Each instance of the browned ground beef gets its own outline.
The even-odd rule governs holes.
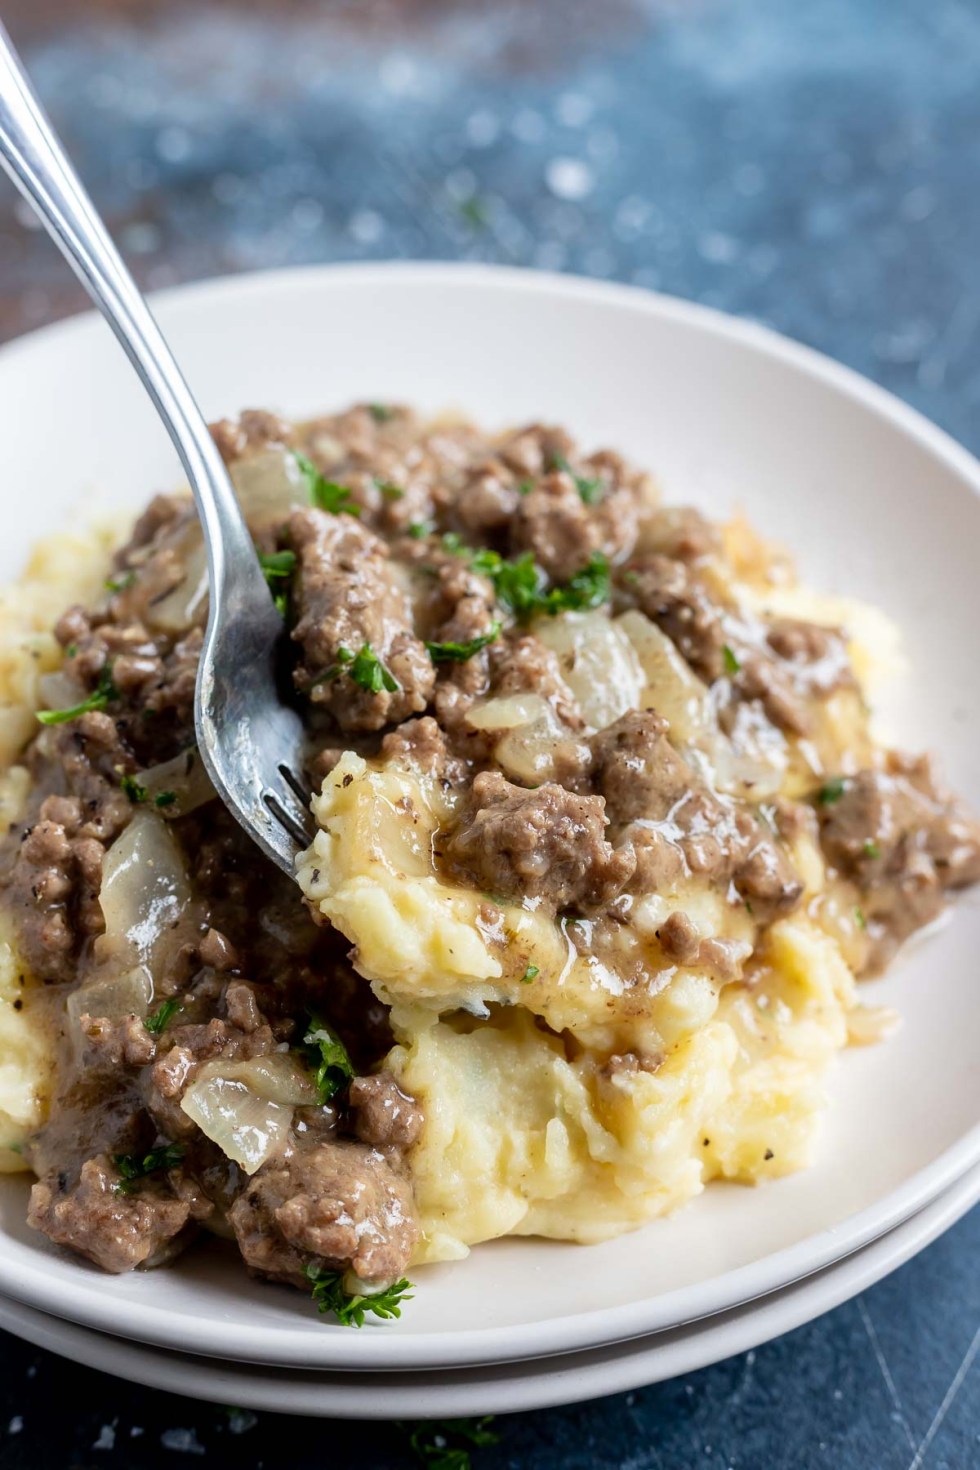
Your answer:
[[[706,685],[719,729],[737,740],[745,725],[797,738],[819,726],[828,696],[854,686],[843,635],[802,621],[745,618],[725,592],[723,536],[695,510],[659,508],[646,478],[609,450],[583,456],[564,429],[538,423],[494,436],[463,423],[423,424],[406,408],[362,404],[300,426],[258,409],[214,426],[214,436],[234,475],[305,454],[339,502],[337,512],[297,501],[251,516],[256,547],[295,563],[278,584],[292,637],[291,676],[309,728],[309,781],[317,786],[347,750],[412,768],[441,789],[453,814],[434,845],[441,874],[500,901],[529,902],[586,934],[628,923],[633,898],[701,880],[754,918],[756,937],[803,898],[789,844],[819,839],[831,868],[867,916],[869,968],[882,963],[909,932],[938,913],[946,890],[980,879],[980,831],[922,764],[902,760],[838,781],[833,800],[757,803],[720,794],[656,710],[633,711],[596,732],[511,582],[572,610],[596,606],[577,581],[607,575],[610,612],[637,608],[653,620]],[[268,865],[205,786],[190,797],[143,786],[163,762],[193,769],[193,695],[206,611],[200,533],[186,497],[156,496],[115,558],[105,596],[93,607],[69,607],[56,624],[67,685],[93,708],[40,732],[23,754],[34,784],[28,810],[0,847],[0,886],[26,968],[58,998],[64,1036],[52,1116],[30,1143],[32,1225],[111,1272],[161,1263],[176,1254],[202,1225],[233,1235],[249,1269],[302,1287],[310,1268],[348,1271],[377,1284],[401,1276],[418,1238],[408,1158],[424,1127],[423,1111],[382,1066],[393,1043],[387,1011],[357,974],[342,938],[310,916],[289,879]],[[192,899],[152,962],[153,1007],[172,1011],[155,1030],[135,1014],[99,1014],[97,997],[66,1019],[65,998],[104,977],[102,883],[108,855],[138,809],[166,821],[185,862]],[[285,1143],[250,1178],[205,1136],[180,1104],[204,1067],[291,1054],[305,1068],[316,1063],[303,1046],[313,1015],[344,1043],[355,1075],[333,1098],[296,1107]],[[531,693],[545,700],[557,731],[537,783],[521,784],[494,759],[501,730],[477,729],[467,720],[481,700]],[[662,972],[695,965],[723,983],[738,983],[748,945],[704,934],[679,906],[657,931]],[[609,1058],[602,1076],[660,1063],[631,1054]],[[163,1161],[132,1179],[121,1172],[146,1159]]]

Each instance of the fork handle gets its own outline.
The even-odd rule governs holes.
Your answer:
[[[5,31],[0,25],[0,163],[38,215],[112,329],[145,386],[174,443],[194,495],[207,544],[212,610],[230,592],[229,577],[233,567],[235,593],[270,600],[249,534],[221,458],[202,415],[157,324],[64,151]]]

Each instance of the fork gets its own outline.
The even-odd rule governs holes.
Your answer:
[[[208,621],[197,675],[194,723],[199,751],[213,786],[228,809],[269,858],[292,874],[296,852],[310,843],[309,794],[301,779],[303,729],[298,713],[284,701],[278,680],[279,652],[286,635],[220,454],[168,345],[60,143],[5,30],[0,25],[0,162],[65,256],[118,339],[149,394],[177,450],[194,497],[207,549],[210,594]]]

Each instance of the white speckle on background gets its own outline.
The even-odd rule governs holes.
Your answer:
[[[290,212],[292,223],[301,231],[309,233],[317,229],[323,221],[324,215],[323,205],[317,200],[313,198],[303,198],[296,201]]]
[[[419,95],[421,83],[417,66],[411,57],[396,53],[387,57],[382,63],[380,69],[381,84],[385,90],[397,96]]]
[[[144,1434],[144,1427],[135,1425],[130,1428],[130,1438],[137,1438]]]
[[[583,127],[592,117],[595,109],[591,98],[581,93],[564,93],[558,99],[555,110],[558,121],[565,126],[571,128]]]
[[[547,165],[545,173],[546,184],[552,194],[561,199],[576,201],[583,199],[591,193],[595,182],[593,171],[588,164],[581,160],[568,157],[558,157],[551,160]]]
[[[352,215],[348,225],[349,232],[354,240],[363,245],[370,245],[376,243],[381,237],[384,232],[384,220],[376,211],[367,209],[357,211]]]
[[[22,1432],[24,1423],[23,1416],[17,1415],[10,1419],[8,1426],[8,1434],[12,1436]]]
[[[162,237],[159,227],[147,221],[133,221],[120,231],[120,240],[125,250],[135,254],[148,254],[158,249],[161,243]]]
[[[173,1428],[164,1431],[161,1435],[161,1444],[166,1448],[175,1452],[199,1456],[204,1456],[206,1452],[204,1447],[197,1438],[195,1430],[184,1428]]]
[[[192,149],[192,140],[190,135],[184,128],[172,125],[161,129],[155,140],[155,149],[157,156],[166,162],[177,163],[184,161],[189,157]]]
[[[466,136],[471,145],[478,148],[489,147],[496,141],[500,133],[500,124],[496,116],[488,110],[482,109],[472,113],[466,121]]]
[[[92,1450],[103,1450],[110,1451],[114,1449],[116,1438],[116,1431],[114,1423],[102,1425],[98,1436],[92,1446]]]
[[[523,108],[515,114],[511,122],[511,130],[514,136],[521,142],[531,144],[538,143],[544,138],[546,130],[545,121],[539,113],[531,109]]]
[[[730,264],[738,254],[738,243],[732,236],[716,231],[706,233],[699,238],[697,246],[699,253],[703,259],[712,264]]]
[[[654,207],[648,200],[636,195],[630,195],[620,201],[615,211],[612,224],[613,232],[618,239],[627,241],[636,239],[652,221],[655,213]]]
[[[247,1432],[254,1428],[258,1421],[257,1415],[253,1411],[236,1408],[230,1408],[228,1412],[229,1418],[229,1429],[232,1434],[239,1435]]]
[[[899,212],[902,219],[911,222],[918,222],[927,218],[935,210],[937,202],[934,192],[927,185],[920,185],[908,191],[901,200],[899,207]]]

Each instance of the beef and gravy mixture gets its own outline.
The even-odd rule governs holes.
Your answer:
[[[929,763],[875,746],[847,629],[780,614],[792,576],[783,558],[741,525],[718,527],[693,510],[662,507],[651,481],[613,452],[584,453],[562,429],[538,424],[492,436],[465,422],[425,423],[404,407],[364,405],[298,426],[257,410],[214,426],[285,625],[283,653],[307,727],[310,793],[358,756],[368,769],[409,771],[438,796],[440,822],[427,857],[442,888],[479,895],[476,924],[512,991],[489,1006],[440,1011],[455,1046],[517,1005],[533,1015],[539,1039],[587,1074],[600,1099],[670,1067],[670,1046],[636,1041],[647,1002],[685,973],[703,976],[711,996],[752,992],[775,925],[800,921],[834,942],[855,975],[879,973],[908,935],[940,914],[948,893],[980,878],[980,827],[944,789]],[[386,1289],[425,1253],[412,1167],[434,1103],[386,1061],[409,1022],[392,1015],[365,948],[260,855],[216,800],[194,751],[193,693],[207,604],[203,545],[188,498],[156,496],[116,554],[97,603],[66,607],[55,628],[64,663],[42,686],[47,708],[24,755],[31,794],[2,845],[2,904],[27,981],[24,1002],[56,1041],[57,1080],[47,1119],[26,1141],[32,1226],[111,1273],[169,1262],[204,1229],[232,1240],[250,1271],[307,1289],[342,1277],[345,1293]],[[570,989],[509,939],[501,917],[516,907],[548,925],[614,996],[607,1027],[577,1025]],[[417,816],[408,797],[394,816],[409,834]]]

